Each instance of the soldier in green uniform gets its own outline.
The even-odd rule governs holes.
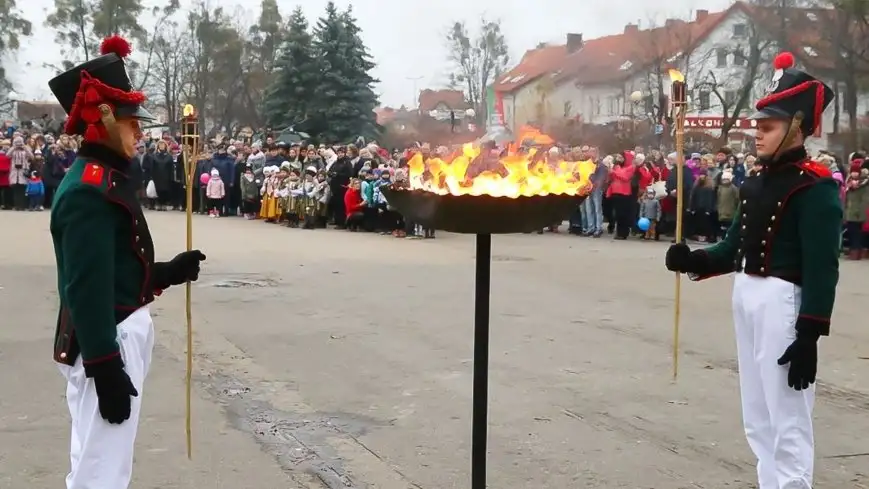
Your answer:
[[[756,104],[756,148],[763,169],[745,181],[740,190],[740,207],[725,239],[712,247],[692,251],[684,244],[671,245],[666,256],[667,269],[688,274],[693,281],[734,272],[733,305],[744,429],[750,446],[757,459],[759,489],[810,489],[812,485],[814,454],[812,417],[819,337],[828,335],[838,277],[839,240],[842,220],[842,209],[837,186],[828,168],[809,159],[803,142],[819,128],[823,112],[833,99],[833,91],[817,79],[793,67],[794,59],[790,53],[781,53],[774,62],[775,71],[767,95]]]
[[[203,255],[198,251],[184,252],[168,262],[156,262],[153,243],[129,170],[141,132],[139,121],[153,119],[141,105],[146,97],[133,89],[122,59],[130,53],[129,43],[115,35],[102,42],[101,55],[50,80],[49,87],[69,115],[64,132],[85,137],[78,154],[55,194],[50,226],[56,257],[60,306],[53,355],[67,381],[66,395],[72,422],[70,457],[72,467],[66,479],[66,489],[127,489],[131,477],[134,445],[144,383],[151,360],[154,332],[148,306],[165,288],[197,279]]]

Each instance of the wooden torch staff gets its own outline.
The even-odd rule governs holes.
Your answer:
[[[198,120],[194,107],[188,104],[183,107],[182,130],[182,141],[186,187],[186,251],[191,251],[193,247],[193,192],[199,136]],[[188,459],[192,459],[192,411],[191,407],[192,391],[193,345],[192,311],[191,296],[191,281],[186,282],[186,318],[187,340],[186,375],[186,408],[185,425],[187,454]]]
[[[671,107],[673,111],[673,119],[675,127],[675,142],[677,157],[676,165],[677,177],[676,225],[675,236],[676,243],[682,242],[683,234],[684,197],[683,193],[684,185],[684,135],[685,115],[687,104],[687,94],[686,85],[682,73],[676,70],[670,70],[671,86]],[[675,273],[674,322],[672,353],[673,357],[673,380],[678,379],[681,306],[681,273]]]

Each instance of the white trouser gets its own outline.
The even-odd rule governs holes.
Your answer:
[[[801,288],[778,278],[763,278],[739,273],[735,278],[733,293],[733,305],[744,428],[748,442],[757,459],[759,489],[811,489],[814,457],[812,415],[815,393],[814,386],[798,392],[787,385],[788,366],[779,366],[776,362],[795,338],[795,324],[801,301]]]
[[[147,305],[136,311],[117,326],[118,342],[127,373],[140,396],[131,398],[131,417],[120,425],[110,424],[102,418],[99,411],[97,395],[93,379],[86,376],[80,355],[74,366],[59,364],[59,368],[67,381],[66,397],[72,421],[70,453],[71,470],[66,478],[66,489],[127,489],[131,480],[134,444],[140,412],[144,381],[150,365],[154,343],[154,329]]]

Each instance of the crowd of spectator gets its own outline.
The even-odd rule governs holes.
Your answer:
[[[206,145],[196,156],[193,184],[193,212],[214,217],[238,217],[305,229],[332,228],[382,233],[407,238],[435,238],[435,231],[405,220],[387,201],[380,187],[407,178],[406,162],[417,152],[424,160],[450,155],[449,148],[420,144],[408,149],[389,151],[375,143],[343,145],[288,144],[268,138],[250,143],[234,140]],[[591,180],[594,189],[569,219],[569,233],[598,239],[606,233],[616,240],[630,239],[657,240],[675,235],[677,190],[676,154],[640,147],[604,156],[593,146],[551,149],[558,159],[595,162]],[[727,147],[689,155],[683,168],[684,237],[712,244],[724,236],[738,209],[740,185],[760,169],[761,163],[751,154],[735,153]],[[39,211],[50,206],[54,192],[76,156],[78,142],[73,136],[15,132],[9,139],[0,140],[0,209]],[[185,210],[186,204],[185,151],[169,132],[158,138],[141,141],[130,171],[145,206],[153,211]],[[850,259],[869,258],[869,162],[861,152],[839,161],[831,154],[822,151],[815,160],[828,167],[841,186],[841,197],[844,210],[843,245]],[[559,232],[558,224],[541,231]]]

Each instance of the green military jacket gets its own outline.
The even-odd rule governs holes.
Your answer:
[[[688,275],[693,281],[732,272],[741,272],[752,275],[777,277],[802,287],[802,298],[796,326],[797,330],[810,329],[816,334],[828,335],[838,277],[838,268],[843,214],[838,185],[827,168],[808,160],[804,148],[784,154],[777,165],[746,179],[741,187],[739,208],[725,239],[710,247],[696,251],[704,257],[702,270]]]
[[[121,355],[115,334],[117,325],[134,311],[151,302],[165,285],[161,283],[161,264],[154,264],[154,246],[142,208],[136,196],[136,183],[128,177],[129,161],[106,147],[98,144],[84,144],[55,193],[51,214],[50,228],[56,257],[58,291],[60,306],[54,345],[54,360],[72,366],[80,353],[85,365],[106,361]]]

